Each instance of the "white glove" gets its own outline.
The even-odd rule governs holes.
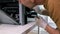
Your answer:
[[[40,19],[41,23],[40,26],[42,26],[45,29],[46,28],[46,24],[48,24],[51,27],[55,29],[58,27],[56,25],[55,22],[48,16],[38,14],[38,16],[42,17],[42,19],[40,18],[41,20]],[[39,24],[40,22],[38,23]],[[43,20],[42,19],[43,19]],[[42,21],[41,20],[42,20]],[[43,25],[42,25],[43,24]]]
[[[47,23],[42,17],[38,17],[41,19],[36,18],[36,24],[40,27],[44,28],[45,29],[47,25]]]
[[[55,29],[57,28],[57,26],[53,20],[48,16],[48,22],[49,26],[50,26]]]
[[[57,28],[57,26],[53,20],[48,16],[42,15],[40,15],[47,23],[49,26],[55,29]]]

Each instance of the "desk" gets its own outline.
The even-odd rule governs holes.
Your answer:
[[[25,25],[21,26],[23,25],[14,25],[2,24],[0,26],[0,34],[26,34],[30,31],[35,27],[35,22],[30,22],[32,23],[29,23]]]

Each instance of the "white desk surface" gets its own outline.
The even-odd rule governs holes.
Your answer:
[[[2,24],[0,26],[0,34],[27,34],[30,30],[34,28],[35,24],[35,22],[30,22],[32,23],[29,23],[25,25],[21,26],[23,25],[14,25]]]

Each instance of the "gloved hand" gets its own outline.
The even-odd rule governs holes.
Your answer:
[[[47,23],[42,17],[39,17],[39,20],[38,18],[34,18],[36,19],[36,24],[40,27],[44,28],[45,29],[48,24]]]
[[[36,20],[37,25],[38,25],[43,28],[45,29],[47,25],[48,25],[53,28],[56,29],[57,27],[57,26],[53,20],[48,16],[41,15],[39,14],[38,18],[39,16],[39,20],[37,17]]]

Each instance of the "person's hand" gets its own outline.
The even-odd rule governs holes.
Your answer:
[[[42,17],[39,17],[39,20],[38,18],[34,18],[36,19],[36,24],[40,27],[44,28],[45,29],[48,24],[47,23]]]
[[[53,20],[48,16],[40,15],[39,18],[36,18],[36,24],[45,29],[48,25],[53,28],[56,29],[57,27],[57,26]]]

